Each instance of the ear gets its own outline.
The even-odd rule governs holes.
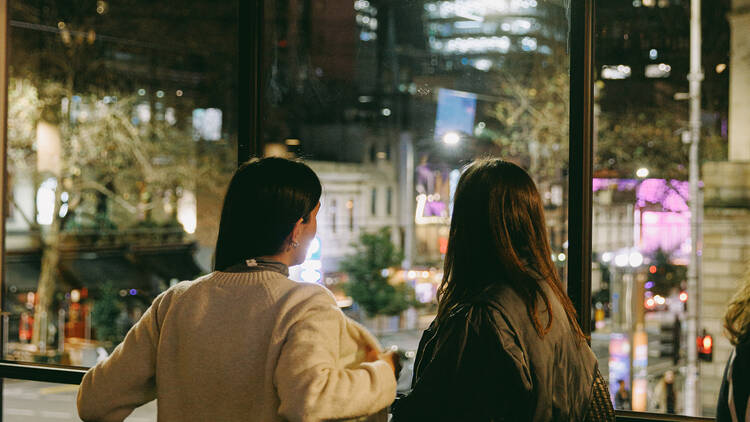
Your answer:
[[[301,236],[302,235],[304,222],[302,218],[300,218],[295,224],[293,230],[290,235],[290,241],[299,243],[299,240]]]

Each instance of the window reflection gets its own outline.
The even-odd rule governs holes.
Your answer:
[[[223,186],[236,164],[235,34],[234,30],[236,2],[188,1],[180,10],[143,0],[121,4],[107,1],[71,3],[51,0],[31,2],[20,0],[10,2],[10,62],[8,130],[9,212],[6,217],[5,290],[3,295],[4,359],[90,366],[108,355],[157,294],[179,280],[191,279],[209,270]]]
[[[453,197],[463,166],[472,159],[490,154],[516,162],[530,171],[543,193],[555,260],[563,276],[567,262],[567,212],[568,98],[567,16],[566,1],[429,1],[329,0],[318,2],[284,0],[265,3],[262,110],[262,133],[266,155],[303,158],[319,175],[324,186],[324,205],[335,201],[346,206],[349,231],[334,230],[331,224],[319,224],[323,281],[336,295],[346,312],[365,323],[387,345],[398,345],[413,356],[422,330],[434,317],[437,287],[442,279],[442,260],[446,251]],[[348,265],[359,258],[384,264],[363,279]],[[363,291],[389,298],[373,309]],[[407,368],[399,386],[407,390],[411,376]],[[292,147],[285,139],[299,140]]]
[[[732,125],[730,95],[745,95],[741,89],[730,94],[727,59],[734,60],[730,51],[730,26],[725,15],[732,9],[729,1],[703,4],[701,23],[703,42],[694,49],[701,57],[703,70],[698,120],[703,125],[700,131],[698,197],[691,193],[689,176],[691,131],[688,86],[691,52],[690,25],[691,1],[643,1],[631,2],[597,2],[595,110],[596,138],[594,164],[592,226],[593,267],[592,272],[592,345],[608,375],[611,394],[631,398],[614,402],[622,409],[714,417],[722,372],[731,348],[721,334],[720,320],[742,271],[729,270],[733,264],[745,268],[743,258],[734,259],[725,248],[732,241],[731,224],[726,215],[728,205],[714,193],[728,182],[718,182],[728,157],[728,147],[733,141],[726,128]],[[704,338],[704,329],[716,344],[713,362],[702,362],[695,346]],[[701,290],[690,286],[691,268],[702,284]],[[690,324],[689,310],[699,309],[697,324]],[[732,69],[735,76],[749,72],[742,66]],[[698,222],[691,230],[691,212]],[[691,265],[691,256],[695,251],[697,263]],[[693,238],[697,239],[697,250],[690,245]],[[691,382],[692,373],[699,373],[695,383]]]

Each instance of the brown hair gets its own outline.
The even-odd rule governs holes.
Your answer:
[[[743,285],[731,300],[724,317],[724,326],[725,334],[733,345],[737,345],[750,340],[750,269],[749,267],[743,281]]]
[[[541,198],[531,177],[520,166],[498,159],[481,159],[473,162],[465,170],[460,179],[456,190],[448,246],[445,259],[443,279],[438,291],[439,302],[437,323],[444,321],[458,305],[480,298],[489,291],[501,285],[510,286],[524,301],[529,316],[539,336],[543,337],[550,329],[553,317],[549,300],[541,283],[547,283],[564,307],[570,325],[581,338],[586,338],[577,323],[575,308],[565,292],[556,269],[552,261]],[[542,326],[538,315],[539,297],[550,312],[546,326]]]

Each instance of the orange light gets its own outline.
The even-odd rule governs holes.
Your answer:
[[[439,250],[440,254],[446,254],[447,252],[448,243],[448,239],[444,237],[439,237],[438,240],[439,246]]]
[[[679,300],[684,303],[685,302],[688,300],[688,294],[685,292],[681,292],[679,296]]]
[[[657,271],[657,267],[654,265],[652,265],[649,267],[649,271],[651,274],[655,274]]]
[[[712,344],[712,338],[710,335],[706,335],[703,339],[703,346],[704,350],[706,353],[710,353],[711,352]]]

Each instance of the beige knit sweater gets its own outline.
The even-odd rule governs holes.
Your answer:
[[[297,283],[273,272],[237,273],[215,272],[196,280],[180,283],[158,296],[110,357],[87,372],[79,389],[77,404],[80,417],[85,421],[122,421],[137,407],[157,398],[158,421],[314,421],[351,418],[375,413],[389,405],[395,399],[396,381],[391,367],[383,361],[364,363],[365,345],[379,346],[374,338],[363,328],[342,314],[329,291],[318,285]]]

